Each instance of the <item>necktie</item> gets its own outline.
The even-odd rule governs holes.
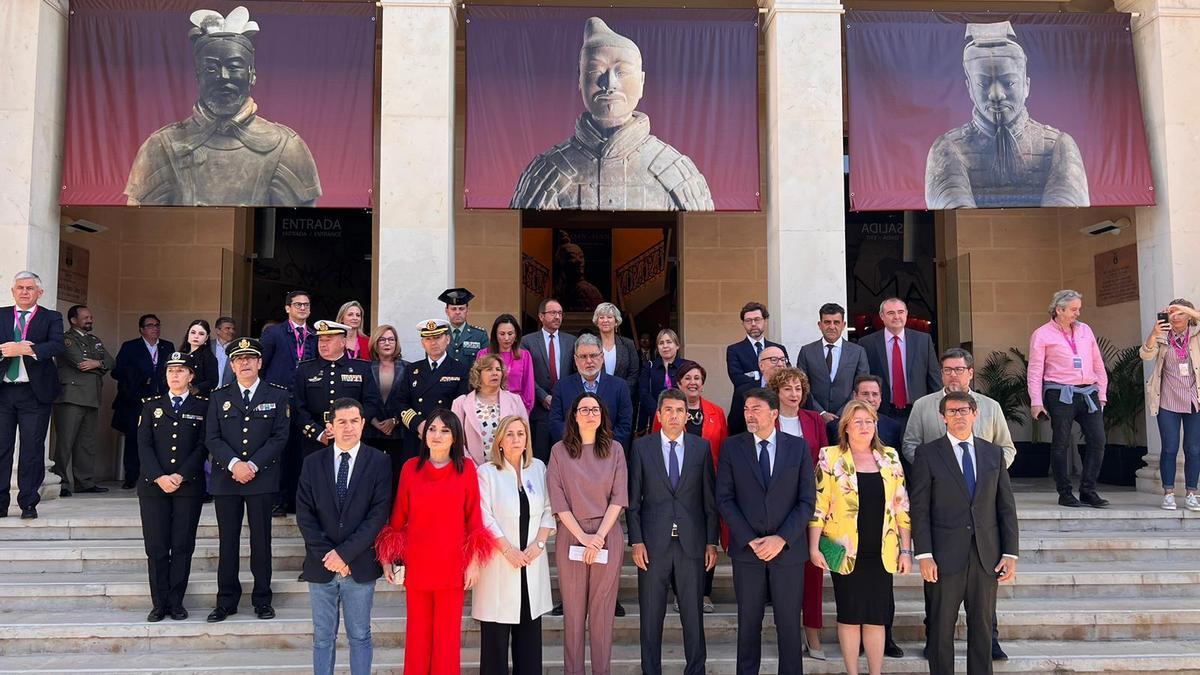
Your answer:
[[[461,341],[461,329],[454,329],[452,332],[452,340],[454,344],[458,345]]]
[[[826,349],[825,362],[827,369],[832,379],[833,371],[833,350],[835,345],[830,344],[826,344]]]
[[[768,452],[769,443],[766,439],[759,442],[760,449],[759,456],[759,463],[765,486],[770,484],[771,472],[770,458]]]
[[[892,403],[895,408],[903,408],[907,406],[907,393],[905,377],[905,373],[899,338],[897,336],[893,336],[891,375],[892,389]]]
[[[676,453],[677,441],[669,441],[669,458],[668,475],[672,491],[677,489],[680,479],[680,470],[679,461]]]
[[[303,360],[304,345],[306,334],[304,327],[295,327],[296,345],[296,350],[297,360]]]
[[[763,349],[762,343],[757,341],[753,341],[756,356],[760,356]]]
[[[180,411],[183,399],[182,397],[178,396],[171,396],[173,411],[177,413]]]
[[[347,452],[340,452],[340,462],[337,475],[336,484],[336,489],[339,511],[344,504],[348,488],[348,479],[350,463],[350,454]]]
[[[436,370],[437,366],[437,362],[435,361],[430,361],[430,371],[431,373]]]
[[[976,488],[976,478],[970,451],[969,443],[965,442],[958,443],[963,452],[962,461],[962,469],[967,489],[969,496],[973,499]]]
[[[25,333],[29,311],[23,310],[18,310],[19,317],[15,325],[14,332],[14,339],[19,335],[21,340],[25,340]],[[10,357],[6,377],[10,382],[14,382],[20,377],[21,357]]]
[[[555,342],[555,334],[551,333],[549,337],[548,351],[549,373],[549,382],[551,390],[558,381],[557,360]]]
[[[251,395],[250,389],[243,389],[243,400],[244,406],[247,411],[250,409],[250,405]]]

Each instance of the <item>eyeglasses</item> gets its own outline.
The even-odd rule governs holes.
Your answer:
[[[764,323],[766,319],[759,317],[755,317],[751,318],[747,318],[743,319],[743,324],[751,324]]]
[[[395,343],[397,338],[392,337],[381,337],[376,341],[379,343]]]
[[[577,353],[576,357],[583,360],[599,359],[603,356],[599,353]]]
[[[601,414],[601,408],[597,407],[582,407],[577,409],[576,413],[586,416],[597,416]]]
[[[309,302],[292,302],[290,306],[300,309],[309,308],[312,304]]]
[[[769,362],[775,364],[786,364],[788,360],[784,357],[763,357],[759,359],[760,363],[765,362]]]
[[[564,311],[558,310],[549,310],[541,313],[542,315],[551,316],[562,316]]]
[[[966,367],[942,367],[941,372],[945,375],[961,375],[965,373],[972,368]]]
[[[160,328],[161,324],[157,323],[147,323],[143,325],[143,328]]]
[[[960,417],[965,416],[974,411],[969,407],[963,407],[961,408],[947,408],[943,414],[947,417]]]

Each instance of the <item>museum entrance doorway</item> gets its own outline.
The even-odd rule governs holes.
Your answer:
[[[593,311],[600,302],[611,302],[621,309],[623,319],[619,332],[637,342],[645,335],[649,341],[662,327],[680,330],[678,274],[678,215],[672,212],[616,212],[522,211],[521,300],[523,329],[527,332],[538,329],[537,308],[543,297],[556,297],[564,305],[563,329],[570,333],[596,332],[592,322]]]

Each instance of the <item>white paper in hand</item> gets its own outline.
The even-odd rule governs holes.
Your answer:
[[[569,546],[569,559],[573,561],[578,561],[582,562],[584,559],[585,547],[577,545]],[[598,553],[594,562],[598,564],[606,564],[608,561],[608,553],[607,549],[601,549]]]
[[[404,565],[400,564],[393,564],[392,566],[393,584],[399,586],[403,586],[405,579],[406,569]]]

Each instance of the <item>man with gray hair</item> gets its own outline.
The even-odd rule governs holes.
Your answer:
[[[593,334],[582,334],[574,340],[574,360],[578,374],[566,376],[559,380],[553,391],[549,418],[550,438],[552,443],[562,440],[565,426],[565,416],[578,396],[585,392],[597,394],[606,408],[612,424],[613,437],[628,455],[633,424],[632,407],[628,386],[624,380],[604,374],[601,340]]]
[[[967,90],[973,104],[971,121],[938,137],[928,151],[925,181],[927,209],[945,209],[987,207],[1088,206],[1090,202],[1087,178],[1080,150],[1071,135],[1030,118],[1025,103],[1030,91],[1026,52],[1017,41],[1014,29],[1009,21],[967,24],[962,59]]]
[[[40,277],[33,272],[23,271],[15,275],[12,291],[15,305],[0,307],[0,517],[7,517],[10,500],[10,479],[18,428],[20,432],[20,450],[17,475],[18,499],[22,519],[38,518],[36,507],[40,499],[39,491],[45,475],[44,447],[53,403],[62,391],[54,359],[65,351],[62,314],[37,304],[44,292]]]
[[[714,204],[706,181],[691,159],[650,133],[649,117],[635,110],[641,98],[646,79],[640,49],[632,40],[611,30],[602,19],[593,16],[586,21],[579,59],[579,88],[586,110],[577,119],[573,136],[534,158],[522,173],[509,206],[516,209],[648,210],[659,211],[682,210],[714,211]]]

